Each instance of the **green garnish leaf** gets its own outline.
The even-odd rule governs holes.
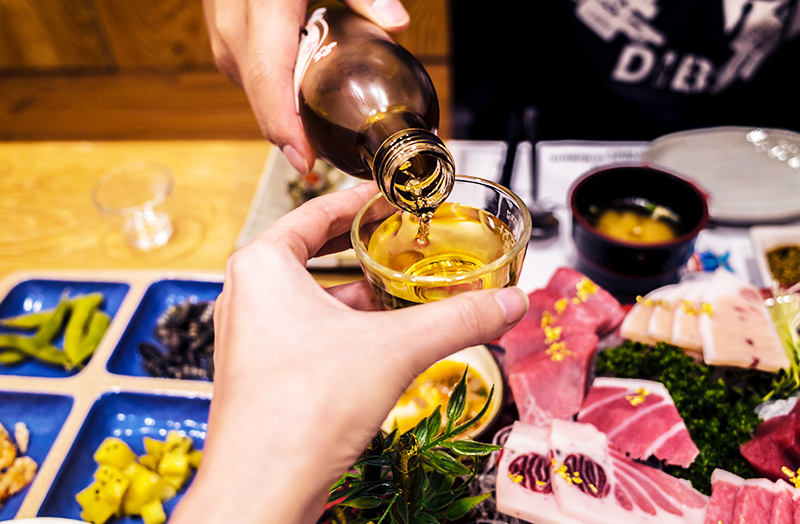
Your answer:
[[[464,440],[460,441],[443,442],[442,445],[460,455],[469,456],[485,456],[495,451],[502,449],[502,446],[493,445],[469,440]]]
[[[427,513],[422,512],[418,512],[414,519],[414,524],[440,524],[438,520],[433,516]]]
[[[426,458],[429,465],[442,474],[454,476],[461,476],[470,475],[471,471],[467,467],[444,452],[440,450],[435,450],[431,453],[422,456]]]
[[[427,433],[430,439],[436,438],[441,431],[442,417],[442,411],[441,406],[436,406],[433,412],[428,418]]]
[[[446,408],[447,422],[447,428],[446,432],[449,432],[462,415],[466,406],[468,365],[467,365],[462,376],[454,388]]]
[[[369,509],[377,507],[384,501],[381,498],[373,496],[365,496],[357,498],[343,501],[338,504],[342,505],[359,509]]]
[[[424,418],[419,421],[417,425],[413,430],[417,438],[418,443],[420,447],[425,446],[428,440],[428,427],[427,420],[428,419]]]
[[[456,520],[461,518],[484,500],[490,496],[492,492],[488,492],[477,496],[463,498],[453,503],[446,511],[445,516],[448,520]]]
[[[446,492],[444,493],[440,493],[430,498],[424,505],[425,508],[435,512],[441,510],[445,508],[455,501],[458,496],[458,493]]]

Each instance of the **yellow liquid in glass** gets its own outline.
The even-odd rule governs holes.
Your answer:
[[[420,218],[410,213],[395,213],[384,221],[372,235],[367,248],[370,257],[380,264],[405,275],[446,277],[454,279],[450,284],[433,288],[425,283],[401,284],[397,282],[389,282],[383,291],[405,302],[416,303],[436,300],[462,290],[468,284],[472,290],[491,286],[491,272],[473,282],[460,282],[458,277],[483,267],[498,259],[511,250],[514,244],[514,235],[507,225],[489,213],[472,207],[453,203],[443,203],[432,215],[426,237],[420,234]]]

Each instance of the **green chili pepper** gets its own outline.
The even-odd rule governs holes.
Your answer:
[[[33,338],[15,334],[0,334],[0,348],[6,348],[11,349],[50,364],[64,366],[66,362],[66,355],[58,348],[49,344],[45,345],[39,345],[34,342]]]
[[[27,359],[28,357],[24,354],[12,349],[7,349],[3,350],[0,350],[0,365],[9,366],[13,366],[18,364]]]
[[[64,344],[64,351],[69,362],[73,364],[79,362],[81,352],[81,344],[86,335],[89,328],[91,319],[95,310],[103,303],[103,295],[100,293],[92,293],[76,298],[71,301],[71,314],[65,329]]]
[[[22,329],[38,329],[50,319],[55,311],[55,309],[51,309],[43,311],[27,313],[17,316],[0,319],[0,325],[13,328]]]
[[[57,307],[51,311],[50,317],[40,327],[34,337],[34,342],[41,345],[49,344],[54,339],[61,329],[65,317],[70,307],[70,302],[67,296],[63,295]]]
[[[79,351],[74,355],[74,359],[69,362],[74,366],[79,366],[91,356],[98,346],[110,323],[111,319],[109,315],[100,310],[96,310],[92,316],[86,336],[82,339],[79,347]]]

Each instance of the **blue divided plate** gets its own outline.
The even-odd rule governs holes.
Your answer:
[[[14,425],[18,422],[24,422],[30,433],[29,448],[25,455],[31,457],[40,467],[45,459],[68,416],[73,404],[73,398],[66,396],[44,394],[9,392],[0,392],[0,421],[13,437],[14,431]],[[13,519],[28,491],[28,488],[14,495],[0,509],[0,521]]]
[[[177,280],[163,280],[151,284],[134,314],[111,357],[108,364],[108,371],[115,374],[148,377],[152,376],[143,368],[143,360],[138,351],[138,344],[144,341],[149,342],[164,350],[163,345],[157,341],[154,332],[158,318],[173,304],[181,304],[187,301],[196,302],[207,300],[215,300],[222,290],[222,282],[216,282]]]
[[[95,451],[106,437],[117,437],[126,442],[137,455],[145,454],[143,438],[147,436],[163,441],[169,430],[178,430],[193,438],[195,449],[202,449],[206,435],[208,413],[210,402],[207,398],[198,398],[122,392],[104,394],[93,405],[45,498],[37,516],[56,517],[80,519],[81,509],[74,496],[93,482],[93,475],[98,466],[92,458]],[[167,515],[171,514],[186,488],[185,486],[177,496],[165,502],[164,507]],[[127,523],[141,523],[141,517],[126,517],[112,520],[112,524]]]
[[[70,298],[95,292],[101,292],[106,297],[102,309],[113,318],[116,314],[130,286],[124,283],[83,281],[49,280],[27,280],[16,285],[0,303],[0,318],[11,317],[37,311],[55,308],[58,304],[63,293],[67,292]],[[0,366],[0,375],[11,375],[59,378],[76,374],[79,370],[66,371],[62,368],[53,367],[34,360],[28,360],[17,366],[10,367]],[[18,330],[0,326],[0,333],[17,333],[29,335],[30,331]],[[54,343],[58,347],[63,348],[63,336]]]

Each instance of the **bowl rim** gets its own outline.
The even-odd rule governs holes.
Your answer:
[[[573,222],[576,221],[585,229],[616,246],[635,249],[666,248],[681,244],[696,238],[700,231],[705,228],[710,218],[708,194],[701,189],[699,185],[690,179],[665,169],[647,164],[630,164],[625,163],[601,166],[591,169],[574,181],[569,191],[569,204],[570,212]],[[637,243],[621,240],[601,232],[576,210],[577,190],[591,178],[607,171],[627,169],[640,169],[660,173],[685,184],[696,193],[703,207],[700,220],[691,230],[673,239],[660,242]]]
[[[359,228],[362,217],[373,203],[380,199],[386,199],[381,192],[377,194],[366,202],[355,216],[350,231],[351,244],[360,263],[381,276],[390,278],[394,281],[406,284],[423,282],[438,285],[457,283],[461,281],[467,281],[479,275],[490,273],[503,266],[527,250],[532,226],[530,212],[524,201],[510,189],[485,179],[464,175],[455,175],[455,182],[463,182],[496,188],[513,200],[522,212],[523,229],[520,240],[506,253],[497,259],[482,267],[462,274],[450,276],[413,276],[387,267],[379,263],[369,256],[365,247],[360,239]]]

